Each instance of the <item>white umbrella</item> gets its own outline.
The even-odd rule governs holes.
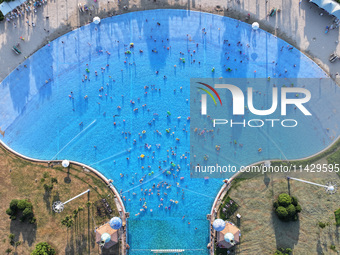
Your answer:
[[[62,166],[65,168],[67,168],[69,166],[70,162],[67,160],[63,160],[62,162]]]
[[[93,21],[95,24],[99,24],[101,20],[99,17],[95,17],[94,16]]]
[[[226,225],[225,221],[224,221],[221,219],[215,219],[213,223],[213,227],[216,231],[220,231],[224,230],[224,229]]]
[[[254,22],[252,25],[252,27],[254,30],[258,30],[259,28],[259,23],[258,22]]]

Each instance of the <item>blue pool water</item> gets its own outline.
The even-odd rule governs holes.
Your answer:
[[[191,78],[246,77],[291,77],[317,78],[327,76],[315,63],[283,41],[261,30],[254,32],[249,25],[229,18],[203,13],[180,10],[154,10],[152,11],[136,12],[102,20],[99,26],[91,24],[60,37],[35,53],[7,77],[0,85],[0,127],[6,134],[1,139],[9,146],[20,153],[37,159],[68,159],[78,161],[96,168],[108,178],[113,179],[116,187],[122,194],[127,209],[130,213],[128,240],[131,247],[130,254],[149,254],[149,249],[188,249],[187,254],[207,254],[209,226],[206,216],[210,211],[214,198],[222,184],[221,179],[190,179],[189,165],[190,155],[189,87]],[[248,146],[243,151],[239,148],[237,154],[232,150],[225,151],[226,156],[245,165],[265,159],[282,158],[284,153],[288,158],[299,158],[313,154],[328,146],[339,133],[336,121],[340,114],[335,111],[339,106],[335,99],[340,91],[331,85],[322,89],[328,95],[326,105],[321,97],[320,88],[314,88],[320,107],[313,107],[314,121],[299,116],[301,122],[306,122],[305,139],[294,146],[287,146],[301,136],[301,132],[294,133],[287,138],[271,133],[271,139],[261,148],[272,153],[249,153],[257,150],[259,137],[249,132],[232,134]],[[275,144],[285,150],[269,150]],[[141,212],[145,201],[148,208]],[[171,162],[181,167],[171,168]],[[225,71],[229,66],[233,72]],[[135,43],[131,49],[129,43]],[[179,59],[185,57],[185,63]],[[132,54],[125,54],[129,49]]]

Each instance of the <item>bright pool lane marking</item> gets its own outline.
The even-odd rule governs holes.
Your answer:
[[[122,154],[130,152],[132,148],[129,148],[125,150],[113,155],[109,157],[94,163],[89,165],[90,166],[94,166],[92,165],[98,164],[109,159],[122,155]]]
[[[51,161],[55,159],[66,147],[80,135],[84,132],[91,126],[96,122],[96,119],[91,123],[84,129],[79,133],[72,139],[60,150],[59,151],[51,160]]]

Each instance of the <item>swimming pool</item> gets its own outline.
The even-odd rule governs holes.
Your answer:
[[[209,239],[209,223],[206,219],[215,196],[223,183],[220,179],[190,179],[189,166],[190,152],[189,90],[190,78],[233,77],[326,77],[325,73],[312,61],[283,41],[261,30],[254,32],[249,25],[232,19],[211,14],[180,10],[154,10],[126,14],[102,20],[99,26],[92,24],[80,28],[60,37],[38,51],[15,70],[0,85],[0,127],[6,134],[1,139],[9,146],[20,153],[37,159],[68,159],[78,161],[96,168],[107,177],[114,180],[114,184],[122,194],[127,209],[130,213],[128,241],[131,247],[130,254],[148,254],[150,249],[188,249],[187,254],[207,254],[206,246]],[[319,135],[318,139],[305,141],[289,158],[299,158],[313,154],[330,144],[332,140],[320,121],[310,128],[309,134]],[[331,111],[339,106],[335,99],[339,90],[329,86],[328,104],[315,111],[315,115],[321,119],[333,119],[327,123],[334,137],[338,137],[339,131],[336,125],[337,113]],[[283,157],[278,149],[271,154],[250,154],[240,150],[237,154],[237,161],[246,165],[263,159]],[[254,140],[252,133],[244,132],[239,139],[251,147]],[[227,65],[233,68],[233,72],[226,72],[225,52],[229,52],[231,61]],[[290,137],[280,142],[291,142],[298,137]],[[171,166],[171,162],[180,166],[180,170]],[[235,157],[234,151],[230,151],[231,157]]]

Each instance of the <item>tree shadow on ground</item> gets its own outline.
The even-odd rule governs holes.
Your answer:
[[[65,250],[65,254],[70,255],[81,255],[90,254],[92,250],[98,249],[98,245],[97,247],[95,241],[96,238],[94,230],[95,229],[90,212],[91,208],[87,207],[85,211],[80,212],[77,217],[74,221],[74,224],[70,230],[68,230],[67,244]],[[107,253],[110,254],[119,254],[119,251],[114,253]],[[116,250],[118,251],[119,246]]]
[[[35,242],[36,238],[37,225],[26,222],[22,222],[18,220],[12,220],[10,224],[10,233],[12,233],[17,237],[15,238],[19,238],[21,234],[24,243],[27,242],[28,246],[30,246],[31,247],[34,242]]]
[[[70,235],[70,238],[67,238],[67,244],[65,248],[65,254],[68,255],[74,255],[75,253],[74,241],[74,237],[73,230],[68,230],[68,234]]]
[[[264,175],[264,180],[263,178],[264,184],[266,185],[267,189],[270,183],[270,179],[267,174],[266,172]]]
[[[280,220],[277,216],[273,210],[272,215],[272,222],[275,233],[276,242],[276,246],[279,248],[283,247],[284,248],[289,248],[294,249],[294,246],[298,243],[299,239],[300,229],[300,222],[299,220],[295,221],[285,222]]]
[[[119,253],[119,243],[118,243],[114,245],[108,249],[104,248],[102,250],[102,255],[118,255]]]
[[[68,184],[71,183],[70,172],[70,167],[68,167],[67,175],[64,179],[64,182]]]
[[[58,191],[56,191],[56,192],[53,196],[52,202],[60,201],[60,196]]]
[[[45,191],[44,195],[43,196],[43,200],[45,203],[47,211],[50,212],[51,210],[51,204],[50,200],[51,194],[49,191]]]

